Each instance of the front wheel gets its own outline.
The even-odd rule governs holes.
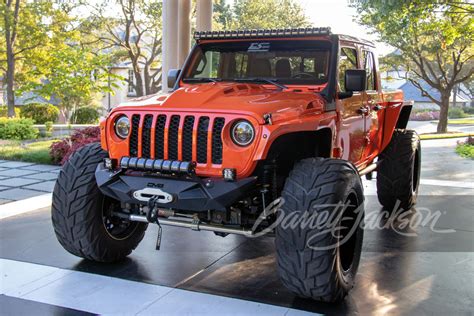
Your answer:
[[[364,215],[363,190],[360,177],[352,164],[346,161],[334,159],[313,158],[303,160],[296,164],[289,176],[282,192],[282,204],[279,215],[275,241],[277,254],[278,271],[283,284],[298,296],[328,302],[341,301],[353,286],[361,255],[363,232],[362,224]]]
[[[83,258],[100,262],[113,262],[123,259],[132,252],[143,238],[148,224],[133,222],[114,216],[114,211],[120,210],[120,203],[103,195],[97,186],[95,178],[95,171],[98,165],[108,154],[100,148],[100,144],[94,143],[83,147],[73,154],[70,159],[63,167],[58,178],[53,192],[52,213],[52,221],[57,238],[61,245],[70,253]]]

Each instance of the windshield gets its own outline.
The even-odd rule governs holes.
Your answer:
[[[294,40],[288,41],[253,41],[221,42],[198,45],[193,53],[192,62],[185,71],[182,82],[239,81],[253,81],[260,83],[267,84],[271,81],[283,84],[306,85],[320,85],[327,82],[330,47],[329,42],[323,41]]]

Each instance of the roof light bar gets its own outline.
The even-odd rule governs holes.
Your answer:
[[[225,39],[248,38],[274,38],[290,36],[299,36],[322,35],[330,35],[331,31],[330,27],[314,27],[310,28],[267,29],[238,30],[214,31],[202,31],[194,33],[194,40],[215,39]]]

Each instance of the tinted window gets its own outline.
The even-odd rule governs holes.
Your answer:
[[[342,47],[341,49],[339,63],[339,69],[338,78],[340,89],[340,91],[345,91],[345,71],[349,69],[358,69],[357,60],[357,53],[355,49],[354,48]]]
[[[374,72],[375,67],[373,54],[372,53],[367,51],[363,51],[364,57],[364,62],[365,68],[367,75],[367,90],[376,90],[375,75],[375,70]]]

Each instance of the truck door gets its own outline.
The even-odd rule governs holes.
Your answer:
[[[365,122],[366,114],[364,108],[364,93],[355,92],[351,97],[340,100],[340,125],[339,132],[340,142],[342,149],[342,158],[350,161],[357,165],[361,163],[361,159],[365,149],[366,139]],[[348,42],[347,46],[341,46],[339,58],[338,81],[338,91],[344,92],[345,82],[345,71],[349,69],[358,69],[359,61],[356,46],[350,46]]]
[[[373,52],[368,50],[362,49],[362,61],[367,74],[367,87],[365,92],[363,93],[364,101],[367,111],[365,119],[365,137],[366,147],[363,155],[362,160],[369,160],[378,155],[378,154],[383,136],[383,129],[380,124],[383,120],[384,109],[383,104],[382,95],[378,78],[377,67]]]

